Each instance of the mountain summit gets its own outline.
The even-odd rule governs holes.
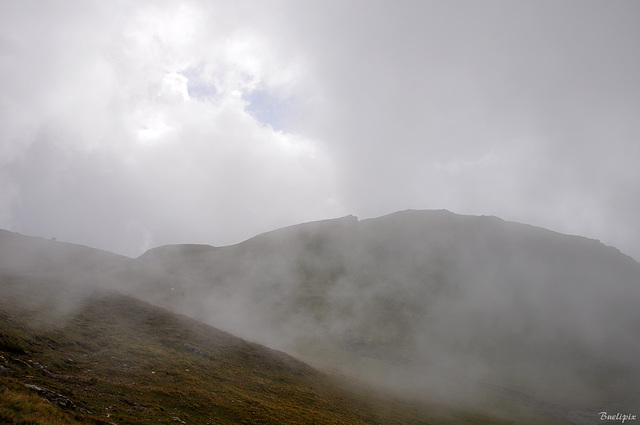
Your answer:
[[[481,399],[492,391],[521,391],[542,403],[555,403],[574,411],[628,403],[630,394],[638,394],[640,344],[635,336],[640,332],[640,265],[631,258],[594,240],[485,216],[461,216],[445,210],[425,211],[408,210],[373,219],[359,220],[353,217],[302,224],[263,234],[236,245],[174,257],[167,268],[161,262],[143,261],[140,268],[157,276],[135,290],[136,294],[241,336],[292,353],[317,366],[337,370],[379,384],[452,400]],[[153,292],[152,288],[173,288],[168,292]]]
[[[133,260],[117,261],[95,273],[91,280],[98,288],[108,287],[297,357],[313,366],[362,380],[375,388],[392,389],[404,398],[487,410],[509,416],[524,411],[575,423],[593,423],[596,412],[637,410],[640,393],[640,343],[636,337],[640,332],[640,265],[631,258],[594,240],[562,234],[493,217],[458,215],[445,210],[423,211],[408,210],[373,219],[359,220],[353,216],[291,226],[262,234],[233,246],[177,245],[156,248]],[[48,248],[59,246],[47,241]]]

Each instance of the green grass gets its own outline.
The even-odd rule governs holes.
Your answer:
[[[0,362],[4,369],[0,379],[0,423],[19,424],[178,424],[178,419],[188,424],[413,424],[511,423],[468,412],[444,412],[372,391],[358,384],[324,374],[282,353],[249,343],[190,319],[121,295],[104,293],[83,299],[82,307],[65,309],[64,315],[47,310],[46,305],[61,305],[60,300],[73,294],[52,290],[54,283],[44,277],[0,277],[0,289],[4,295],[0,304]],[[44,389],[35,392],[29,385]]]
[[[28,392],[25,386],[14,380],[4,378],[0,378],[0,423],[4,424],[27,425],[70,425],[96,423],[96,421],[79,420],[73,417],[70,413],[63,410],[35,394]]]

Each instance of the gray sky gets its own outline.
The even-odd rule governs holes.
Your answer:
[[[170,243],[232,244],[277,227],[352,214],[365,219],[404,209],[445,209],[464,214],[490,215],[595,238],[640,260],[640,2],[634,1],[207,1],[7,1],[0,2],[0,228],[84,244],[136,257],[149,247]]]

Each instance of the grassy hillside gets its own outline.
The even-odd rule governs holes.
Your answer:
[[[402,401],[323,374],[283,353],[252,344],[190,319],[121,295],[102,292],[86,294],[82,301],[61,311],[53,310],[51,306],[61,306],[71,295],[61,282],[52,277],[25,275],[2,275],[0,279],[0,385],[0,423],[16,424],[285,424],[407,424],[510,423],[467,411],[443,411],[430,406]]]
[[[69,275],[74,274],[88,274],[95,275],[99,273],[108,273],[125,268],[131,259],[126,257],[101,250],[59,241],[23,235],[0,229],[0,271],[14,273],[52,273]]]
[[[616,408],[637,410],[640,393],[639,341],[640,265],[629,257],[597,241],[488,217],[462,216],[445,211],[405,211],[374,219],[359,221],[354,217],[303,224],[266,233],[234,246],[213,249],[204,247],[161,247],[135,261],[139,274],[128,279],[138,283],[130,287],[135,295],[189,315],[240,336],[289,352],[320,368],[335,370],[385,386],[400,387],[428,398],[442,396],[461,402],[480,400],[481,405],[510,393],[514,396],[501,407],[508,410],[515,404],[537,404],[542,412],[554,411],[565,417]]]
[[[59,393],[75,403],[78,419],[116,417],[123,423],[147,417],[154,422],[190,418],[190,422],[265,423],[426,423],[500,422],[529,423],[553,417],[579,424],[592,424],[600,411],[637,411],[640,394],[640,314],[640,264],[619,252],[596,241],[487,217],[460,216],[446,211],[407,211],[361,222],[354,217],[303,224],[263,234],[234,246],[178,245],[157,248],[134,260],[78,246],[0,231],[0,272],[4,286],[1,299],[4,352],[3,397],[50,398]],[[176,312],[249,340],[280,350],[332,374],[330,378],[278,352],[244,342],[167,311]],[[365,382],[369,389],[350,387],[334,376],[345,376],[346,382]],[[136,298],[168,310],[158,310],[132,299]],[[394,398],[370,392],[393,390]],[[115,297],[107,288],[134,298]],[[26,383],[46,389],[41,392]]]

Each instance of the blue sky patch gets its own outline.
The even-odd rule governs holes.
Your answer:
[[[271,126],[275,130],[279,131],[283,129],[289,106],[288,103],[277,96],[265,90],[256,90],[243,96],[249,103],[245,110],[263,124]]]

